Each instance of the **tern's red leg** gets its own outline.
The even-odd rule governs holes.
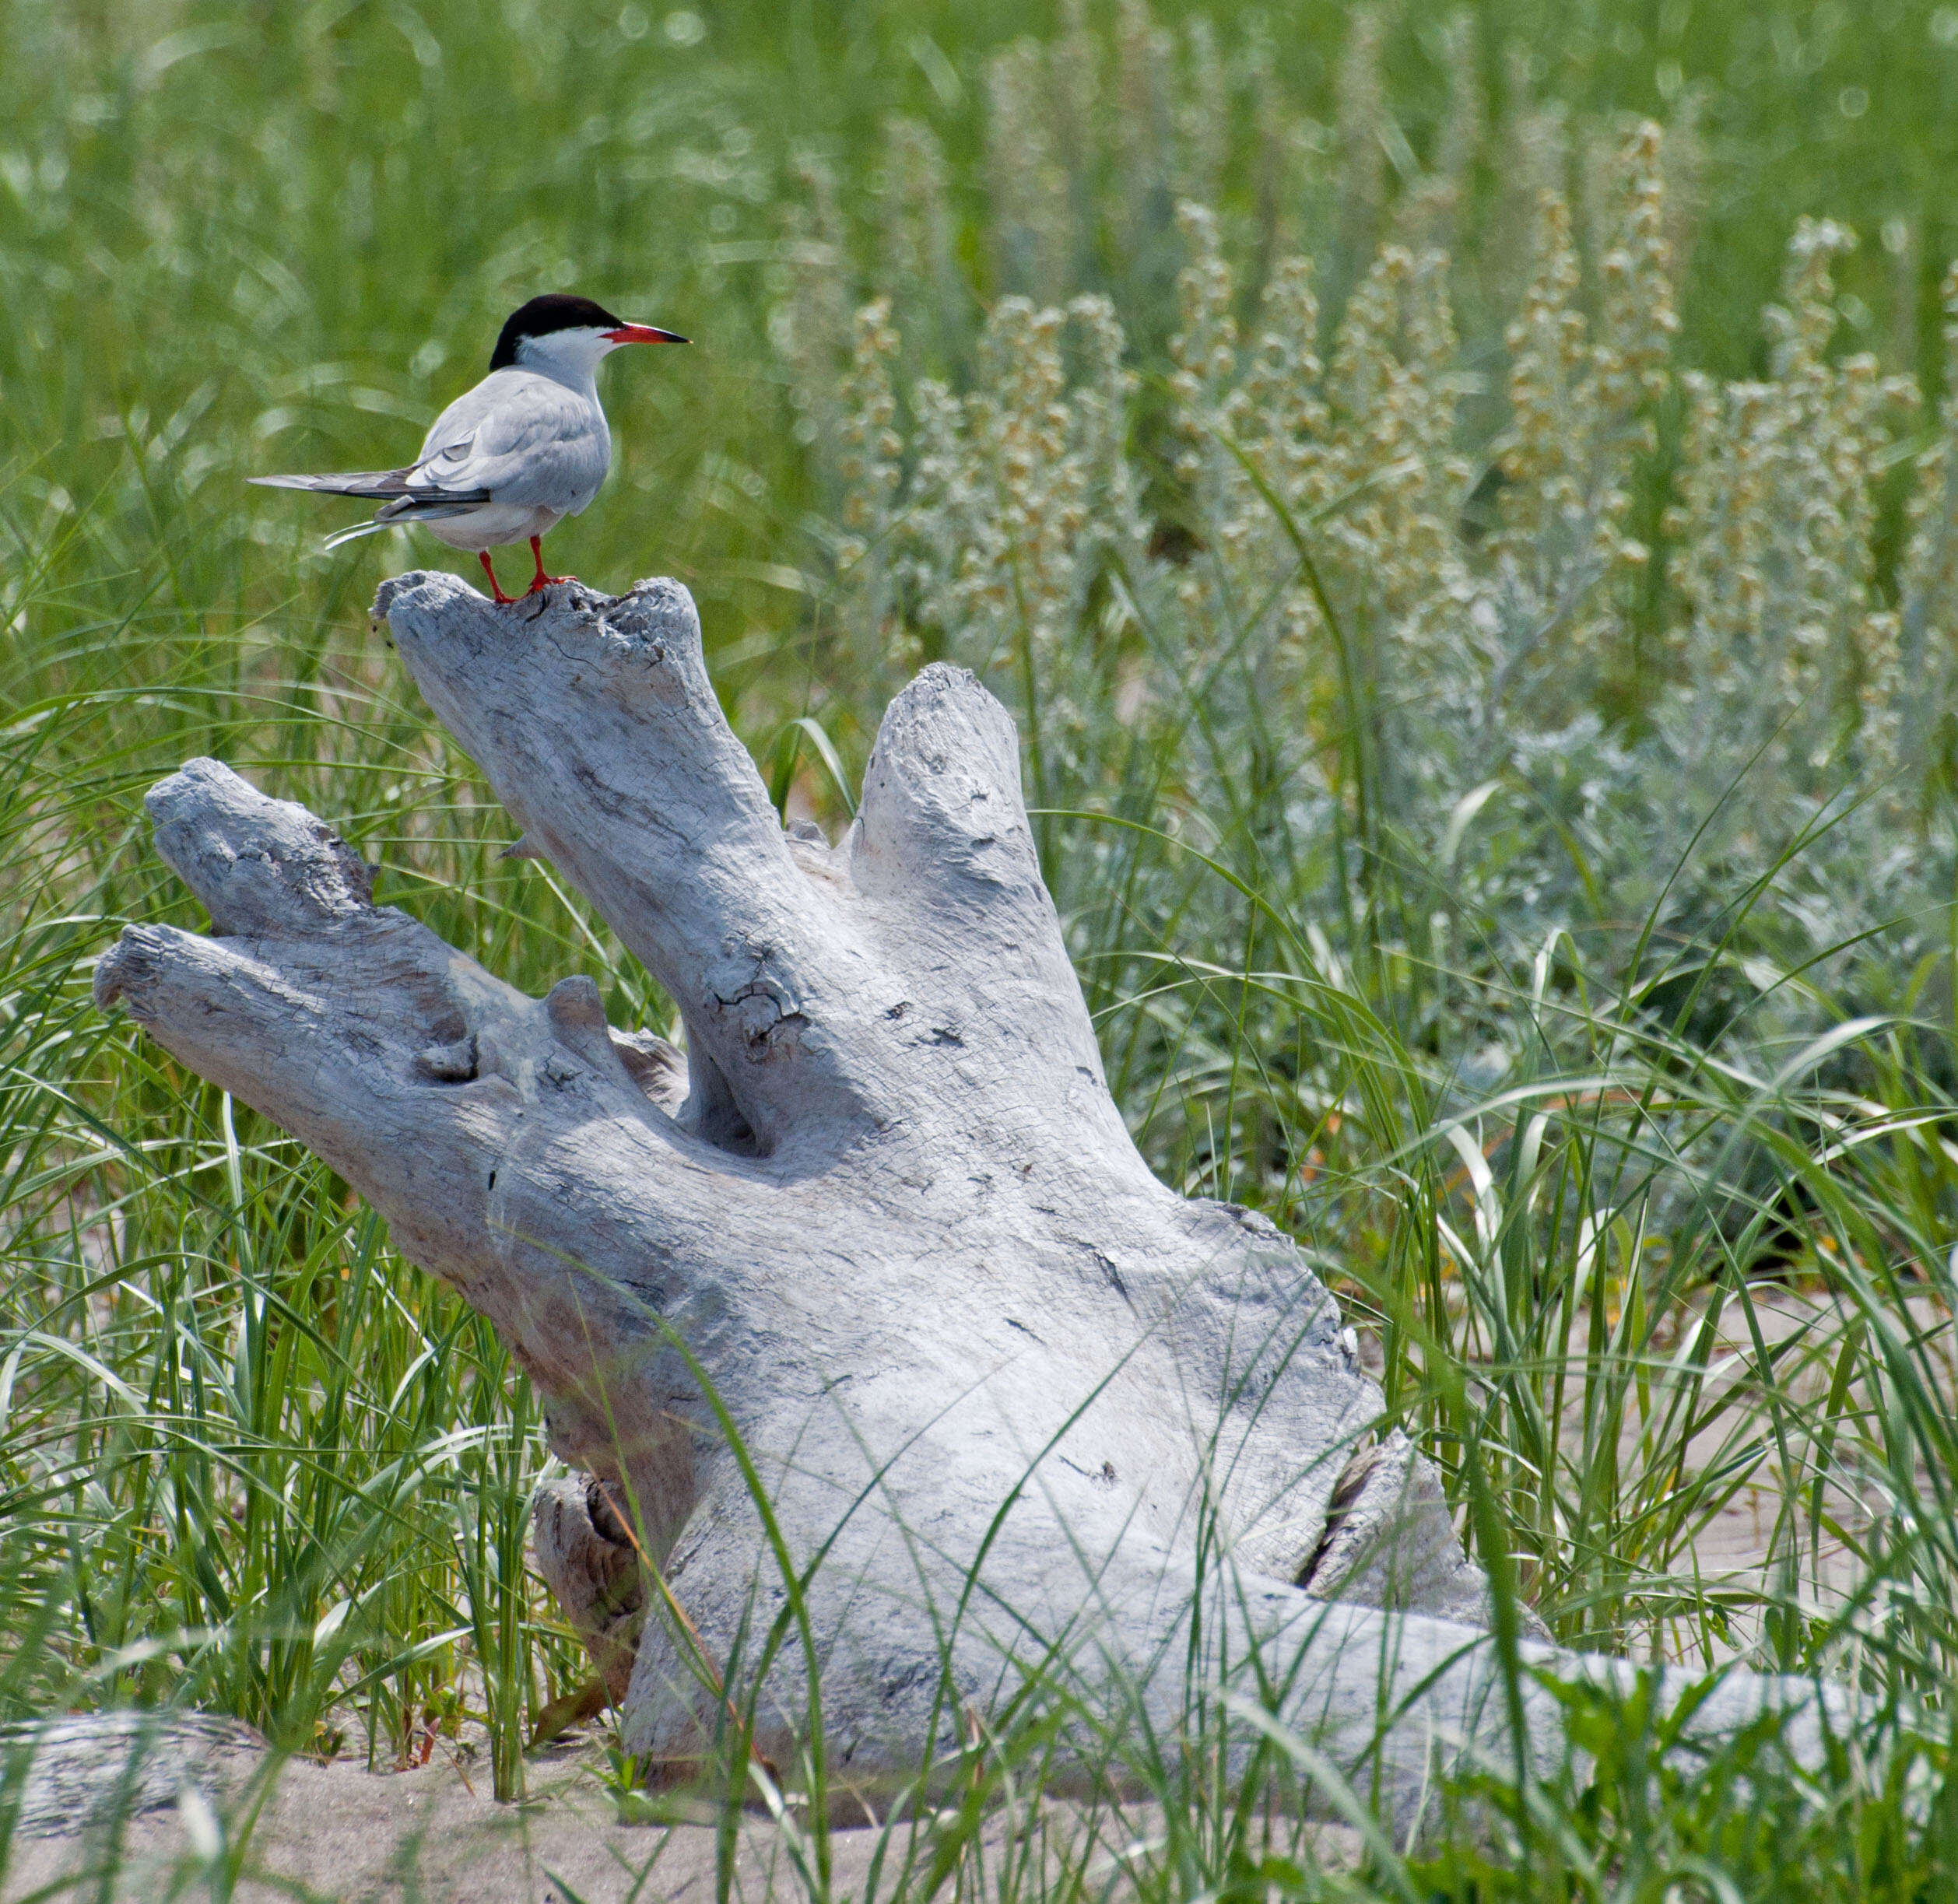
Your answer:
[[[497,579],[490,553],[486,549],[479,552],[479,559],[490,581],[495,601],[499,604],[506,605],[512,603],[516,599],[506,594],[503,591]]]
[[[540,536],[533,535],[529,540],[535,564],[535,573],[527,594],[535,594],[549,584],[576,581],[577,578],[572,576],[551,576],[545,572],[542,556]]]

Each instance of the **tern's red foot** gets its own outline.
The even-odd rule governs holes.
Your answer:
[[[510,605],[516,599],[504,594],[497,579],[491,556],[487,550],[479,551],[479,559],[490,584],[495,601],[500,605]]]
[[[535,564],[535,573],[526,595],[536,594],[549,585],[577,580],[574,575],[553,576],[545,573],[541,553],[541,538],[534,535],[529,540]]]

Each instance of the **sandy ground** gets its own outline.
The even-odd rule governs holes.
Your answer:
[[[289,1762],[268,1782],[262,1751],[228,1748],[202,1765],[212,1802],[163,1803],[126,1821],[119,1833],[95,1828],[16,1835],[0,1879],[3,1904],[68,1898],[92,1904],[153,1904],[233,1899],[239,1904],[711,1904],[716,1895],[717,1836],[707,1822],[620,1825],[613,1800],[595,1776],[596,1753],[574,1745],[531,1761],[526,1802],[500,1806],[487,1797],[486,1769],[442,1762],[402,1773],[370,1773],[357,1765]],[[1111,1899],[1133,1895],[1122,1876],[1131,1857],[1146,1859],[1156,1844],[1155,1817],[1144,1808],[1090,1829],[1074,1807],[1051,1802],[1016,1841],[998,1814],[981,1837],[991,1888],[1010,1861],[1038,1895],[1043,1863],[1050,1881],[1086,1867],[1086,1894]],[[830,1895],[861,1897],[879,1848],[879,1898],[914,1892],[935,1848],[928,1826],[879,1830],[866,1824],[830,1832]],[[739,1823],[731,1895],[745,1904],[800,1904],[820,1888],[796,1863],[809,1854],[807,1839],[753,1813]],[[1328,1869],[1349,1868],[1360,1853],[1357,1836],[1340,1826],[1304,1827],[1310,1855]],[[227,1889],[226,1860],[237,1874]]]
[[[239,1753],[226,1769],[229,1794],[209,1808],[171,1804],[139,1815],[116,1836],[100,1831],[16,1839],[0,1895],[10,1904],[47,1895],[149,1904],[229,1895],[246,1904],[332,1900],[339,1904],[651,1904],[656,1900],[712,1900],[715,1890],[716,1834],[706,1824],[623,1825],[587,1762],[574,1752],[532,1765],[527,1803],[500,1806],[488,1797],[486,1767],[469,1768],[472,1794],[453,1765],[440,1760],[411,1772],[373,1775],[356,1765],[286,1765],[247,1826],[261,1770],[256,1755]],[[742,1822],[732,1895],[743,1899],[801,1896],[788,1837],[763,1818]],[[866,1827],[832,1834],[835,1888],[859,1892],[879,1835]],[[240,1880],[229,1894],[212,1881],[212,1851],[237,1853]],[[105,1867],[117,1872],[106,1895],[98,1888]]]

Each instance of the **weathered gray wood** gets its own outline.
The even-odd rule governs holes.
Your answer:
[[[1437,1733],[1488,1734],[1482,1579],[1462,1561],[1433,1478],[1403,1439],[1367,1450],[1381,1404],[1333,1303],[1289,1240],[1254,1214],[1174,1196],[1144,1166],[1114,1102],[1030,837],[1011,720],[969,674],[930,667],[887,711],[867,771],[861,815],[840,843],[784,832],[707,680],[691,599],[664,580],[610,600],[573,586],[500,608],[450,575],[413,574],[384,586],[377,605],[415,680],[542,857],[580,887],[679,1007],[687,1051],[608,1024],[588,979],[525,998],[399,911],[371,906],[366,870],[316,819],[204,760],[153,792],[159,847],[212,912],[213,936],[137,926],[101,961],[96,986],[176,1055],[314,1148],[387,1216],[398,1246],[490,1317],[546,1396],[553,1445],[569,1464],[616,1485],[711,1660],[668,1619],[648,1622],[626,1704],[632,1744],[676,1764],[695,1757],[718,1720],[721,1671],[737,1686],[784,1603],[783,1581],[718,1409],[756,1464],[798,1570],[823,1555],[808,1585],[826,1737],[843,1776],[897,1775],[1034,1671],[1078,1674],[1097,1699],[1132,1682],[1160,1720],[1174,1717],[1199,1548],[1242,1580],[1209,1632],[1236,1646],[1284,1634],[1308,1656],[1287,1709],[1356,1756],[1372,1733],[1383,1686],[1433,1678],[1389,1753],[1412,1783]],[[763,1751],[785,1764],[805,1715],[805,1662],[792,1633],[764,1689]]]
[[[588,1474],[556,1478],[539,1485],[533,1504],[534,1547],[539,1571],[570,1623],[583,1639],[612,1702],[623,1705],[627,1695],[646,1608],[647,1582],[628,1522],[630,1511],[614,1486]]]
[[[60,1836],[108,1829],[140,1814],[184,1802],[186,1793],[219,1802],[237,1794],[259,1769],[266,1751],[263,1738],[240,1722],[188,1711],[150,1708],[60,1715],[40,1722],[0,1726],[0,1815],[9,1818],[11,1830],[28,1836]]]

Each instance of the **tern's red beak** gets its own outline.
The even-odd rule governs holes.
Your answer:
[[[619,344],[687,344],[690,339],[665,330],[647,325],[629,324],[604,334],[609,341]]]

